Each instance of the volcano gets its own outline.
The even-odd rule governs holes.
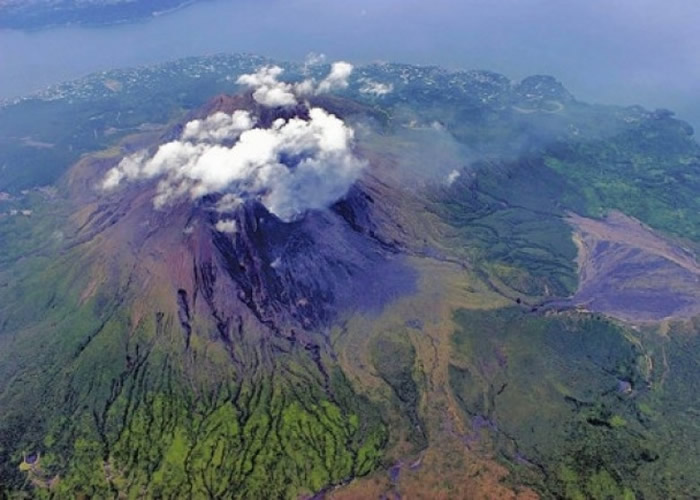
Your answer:
[[[117,279],[127,261],[132,269],[127,280],[132,288],[157,294],[169,288],[171,292],[169,314],[177,317],[182,326],[186,346],[190,345],[193,318],[218,332],[221,340],[232,349],[233,338],[243,331],[256,331],[265,337],[277,338],[285,350],[298,344],[318,357],[319,343],[335,322],[351,312],[381,310],[384,304],[415,289],[415,272],[402,261],[410,243],[400,223],[392,218],[391,209],[374,201],[390,197],[389,188],[370,175],[355,185],[327,210],[310,211],[294,221],[282,221],[257,200],[250,199],[225,207],[227,195],[219,193],[207,195],[196,201],[182,200],[163,209],[153,207],[157,182],[132,185],[105,198],[100,193],[75,236],[82,246],[96,244],[110,271],[104,274],[106,281],[97,286],[119,287],[109,280]],[[277,120],[309,116],[307,107],[271,109],[254,105],[252,98],[220,96],[164,134],[159,141],[163,143],[181,134],[185,123],[220,113],[232,114],[243,109],[256,113],[262,126],[268,126]],[[83,189],[105,174],[104,165],[96,166],[89,160],[79,168],[92,174],[88,179],[73,178],[72,183]],[[315,341],[311,333],[322,334]]]
[[[104,458],[104,481],[113,492],[124,491],[125,485],[158,483],[153,470],[113,464],[114,460],[140,461],[139,453],[153,453],[152,425],[184,425],[194,447],[214,439],[232,439],[231,431],[248,451],[229,449],[237,457],[239,471],[229,470],[229,481],[238,474],[252,495],[267,488],[250,475],[267,469],[272,463],[253,458],[264,454],[277,463],[278,454],[290,453],[308,439],[307,459],[291,468],[279,461],[279,474],[302,478],[316,490],[329,481],[340,482],[376,465],[376,451],[387,437],[385,427],[365,399],[353,400],[350,386],[331,361],[331,330],[356,314],[376,315],[389,303],[416,290],[416,271],[405,262],[411,241],[387,204],[376,201],[392,197],[389,187],[368,174],[327,209],[309,211],[291,221],[283,221],[252,197],[225,207],[226,193],[212,193],[195,200],[180,199],[164,207],[154,207],[159,181],[137,182],[106,194],[98,187],[101,179],[130,151],[141,148],[153,151],[181,135],[187,123],[221,113],[230,115],[243,109],[256,115],[261,128],[280,120],[308,119],[308,107],[270,108],[258,105],[249,95],[217,97],[160,135],[153,144],[150,137],[135,137],[121,145],[124,153],[111,157],[87,157],[77,165],[66,180],[73,212],[70,218],[73,233],[57,266],[70,261],[71,270],[60,277],[69,281],[73,297],[54,297],[43,311],[49,317],[59,301],[66,312],[40,327],[50,329],[63,345],[67,329],[74,331],[72,346],[62,353],[61,392],[45,391],[44,397],[74,417],[59,424],[66,448],[85,425],[97,431],[96,452]],[[32,469],[32,481],[40,487],[67,484],[51,474],[62,459],[57,455],[42,458]],[[215,479],[189,483],[191,495],[224,493],[232,487],[219,474]],[[26,434],[20,426],[2,433],[9,438]],[[260,437],[272,432],[279,437],[278,447]],[[132,451],[118,459],[120,445]],[[87,329],[75,328],[85,314]],[[326,444],[320,448],[315,439],[323,434]],[[141,440],[142,452],[136,451],[134,439]],[[296,438],[284,435],[286,425]],[[226,426],[218,431],[213,419]],[[296,467],[308,468],[301,477]]]
[[[700,296],[698,282],[700,151],[691,128],[667,111],[582,104],[552,77],[532,76],[518,83],[489,72],[458,72],[385,64],[356,69],[336,62],[324,78],[288,65],[296,79],[282,80],[282,67],[268,65],[233,79],[236,93],[219,95],[188,111],[169,110],[176,118],[159,127],[145,125],[122,135],[107,149],[85,154],[53,185],[0,195],[0,492],[40,497],[155,498],[575,498],[698,496],[700,481],[678,433],[699,440],[694,397],[697,381]]]

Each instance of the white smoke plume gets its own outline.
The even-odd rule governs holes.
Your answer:
[[[447,176],[447,185],[450,186],[460,177],[461,173],[461,172],[455,169],[453,169]]]
[[[319,83],[316,89],[317,94],[325,93],[348,87],[348,80],[353,70],[353,66],[346,62],[340,61],[332,64],[330,73],[326,78]]]
[[[182,139],[199,141],[218,142],[237,138],[240,133],[253,127],[253,120],[249,112],[242,110],[237,110],[231,115],[221,112],[217,112],[202,120],[194,120],[187,123],[182,134]]]
[[[220,232],[235,234],[237,230],[237,225],[235,220],[227,219],[223,219],[216,222],[215,229]]]
[[[360,89],[360,93],[367,94],[377,96],[383,96],[393,92],[393,84],[390,83],[388,84],[383,83],[374,81],[370,79],[365,78],[360,80],[364,84]]]
[[[311,52],[306,55],[303,67],[303,73],[308,74],[312,67],[317,66],[323,64],[326,60],[326,55],[323,53],[319,53]]]
[[[324,79],[317,83],[312,77],[294,84],[283,82],[278,79],[284,70],[278,66],[266,66],[251,74],[245,74],[238,78],[237,83],[253,89],[253,97],[256,102],[267,107],[290,107],[299,104],[299,99],[311,95],[317,95],[343,89],[348,87],[348,80],[353,70],[353,64],[342,61],[332,63],[330,72]]]
[[[247,86],[254,89],[253,96],[256,102],[264,106],[271,107],[282,107],[293,106],[297,104],[297,100],[293,85],[278,80],[279,75],[284,71],[280,66],[266,66],[251,74],[245,74],[238,78],[237,83]]]
[[[220,213],[229,212],[247,199],[257,199],[284,222],[294,220],[309,210],[325,208],[342,197],[359,176],[366,163],[353,154],[354,131],[340,119],[321,108],[308,108],[308,118],[297,117],[276,119],[269,128],[256,127],[256,118],[246,111],[236,111],[232,114],[216,113],[204,119],[187,122],[180,138],[160,146],[153,156],[144,151],[127,156],[105,176],[101,187],[107,190],[115,188],[123,182],[144,179],[159,179],[153,205],[161,208],[180,196],[188,196],[193,200],[212,193],[223,194],[216,208]],[[282,72],[268,66],[254,74],[241,76],[242,82],[254,88],[253,96],[263,105],[277,106],[296,98],[296,86],[278,81],[277,76]],[[323,82],[329,82],[324,88],[340,88],[349,71],[347,67],[338,67]],[[224,232],[236,231],[225,219],[217,229]]]

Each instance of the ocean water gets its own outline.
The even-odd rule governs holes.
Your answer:
[[[212,0],[143,22],[96,28],[67,27],[31,32],[0,30],[0,98],[28,94],[50,84],[105,69],[153,63],[185,56],[229,52],[251,52],[286,60],[301,60],[310,52],[325,53],[329,60],[341,58],[360,64],[378,60],[440,65],[455,69],[491,69],[515,79],[540,73],[556,75],[579,99],[594,102],[643,105],[650,108],[666,107],[700,127],[700,38],[696,28],[700,21],[700,3],[695,0],[568,0],[357,0],[346,2],[331,0]]]

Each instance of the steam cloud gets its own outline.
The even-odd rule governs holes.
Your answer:
[[[153,204],[161,208],[176,198],[187,195],[193,200],[211,193],[223,193],[216,208],[221,212],[230,211],[246,199],[257,199],[282,220],[292,221],[311,209],[325,208],[342,197],[364,168],[365,163],[352,153],[354,131],[339,118],[318,107],[310,107],[307,119],[298,117],[276,119],[269,128],[256,127],[257,119],[248,111],[238,110],[231,114],[218,112],[204,119],[187,122],[179,139],[162,145],[152,156],[143,151],[127,156],[105,176],[102,186],[105,190],[114,189],[124,181],[160,178]],[[317,84],[311,78],[295,84],[278,81],[282,69],[274,66],[262,68],[255,73],[241,76],[238,82],[254,89],[253,97],[260,105],[271,107],[298,105],[301,97],[345,87],[352,68],[351,64],[340,62],[333,64],[329,75]],[[216,226],[219,231],[236,232],[231,220],[224,220]]]
[[[348,79],[353,70],[353,66],[346,62],[333,62],[329,75],[319,83],[315,93],[323,93],[330,92],[337,89],[343,89],[348,87]]]
[[[255,73],[242,75],[236,82],[253,89],[253,97],[259,104],[269,107],[290,107],[299,104],[299,98],[326,93],[348,87],[348,79],[353,70],[353,66],[346,62],[340,61],[332,63],[330,72],[324,79],[317,83],[314,79],[310,78],[294,84],[281,81],[277,78],[282,74],[283,70],[280,66],[266,66],[260,69]]]
[[[309,70],[313,67],[324,63],[326,59],[326,55],[323,53],[319,53],[311,52],[306,55],[304,64],[303,69],[304,74],[308,74]]]
[[[255,73],[242,75],[237,81],[238,83],[255,89],[253,93],[253,97],[255,101],[264,106],[273,107],[283,106],[284,107],[298,105],[294,85],[279,81],[278,77],[284,70],[277,66],[268,66],[260,69]]]
[[[453,169],[447,176],[447,182],[448,186],[450,186],[459,178],[461,174],[459,170]]]
[[[387,84],[379,82],[374,81],[370,79],[365,78],[360,80],[364,85],[360,88],[360,92],[364,94],[368,94],[376,96],[383,96],[388,94],[392,92],[394,87],[391,83]]]
[[[236,233],[237,229],[236,221],[228,219],[223,219],[216,222],[215,229],[220,232],[229,233],[233,234]]]
[[[221,112],[215,113],[203,120],[194,120],[187,123],[183,131],[182,136],[182,140],[193,140],[215,142],[219,142],[223,140],[237,138],[241,132],[252,128],[254,124],[252,118],[248,112],[241,110],[237,110],[231,115]]]

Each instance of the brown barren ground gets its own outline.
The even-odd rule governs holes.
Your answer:
[[[540,497],[532,489],[511,484],[507,468],[499,463],[487,443],[472,443],[465,437],[473,433],[471,423],[463,419],[456,400],[449,389],[448,368],[451,358],[451,337],[456,327],[451,316],[456,308],[490,309],[511,305],[510,301],[492,291],[470,272],[452,263],[426,258],[415,258],[413,263],[421,275],[418,294],[398,300],[376,317],[355,316],[348,321],[345,332],[337,332],[334,345],[339,353],[339,362],[349,376],[356,389],[377,400],[389,398],[387,388],[376,373],[371,360],[371,340],[389,331],[407,336],[416,349],[417,363],[425,377],[422,386],[425,392],[418,411],[429,435],[426,449],[412,452],[403,435],[393,442],[387,454],[387,462],[393,464],[388,471],[383,469],[365,478],[358,479],[329,493],[327,497],[336,500],[380,498],[433,499],[510,499],[532,500]],[[421,326],[408,326],[407,321],[421,317]]]
[[[568,220],[575,229],[574,240],[579,250],[578,262],[580,286],[572,301],[576,306],[595,312],[602,312],[626,321],[656,321],[668,318],[688,318],[700,313],[700,267],[692,251],[658,234],[637,220],[618,212],[611,212],[605,219],[597,220],[570,214]]]

